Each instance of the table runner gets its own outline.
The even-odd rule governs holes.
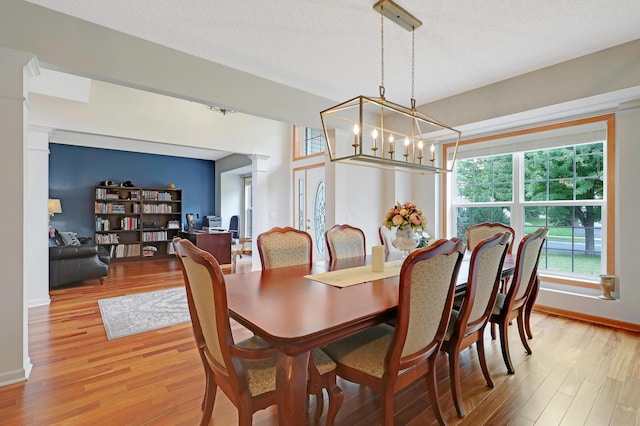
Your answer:
[[[309,275],[305,275],[305,278],[320,282],[337,287],[341,288],[372,281],[391,277],[399,275],[402,263],[398,261],[392,261],[390,262],[385,262],[385,267],[383,272],[373,272],[370,265],[337,270],[333,271]]]

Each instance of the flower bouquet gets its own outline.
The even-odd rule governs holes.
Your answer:
[[[384,220],[384,224],[389,230],[396,226],[398,230],[410,229],[414,231],[421,231],[425,230],[427,221],[422,212],[413,202],[408,202],[404,204],[397,202],[395,206],[387,212]]]
[[[403,259],[408,255],[409,251],[421,245],[423,235],[427,221],[422,212],[412,201],[404,204],[397,203],[394,207],[387,212],[383,225],[389,229],[396,228],[396,238],[392,243],[395,247],[403,252]]]

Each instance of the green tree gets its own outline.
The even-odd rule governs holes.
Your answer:
[[[477,158],[458,161],[456,166],[457,176],[457,194],[458,200],[468,202],[511,202],[513,197],[512,186],[513,163],[511,154],[498,156]],[[486,222],[498,222],[510,225],[510,211],[508,207],[469,207],[457,209],[457,235],[464,240],[467,227],[471,225]]]
[[[588,200],[602,199],[604,190],[603,171],[603,143],[593,143],[584,145],[565,147],[549,150],[531,152],[525,154],[525,176],[524,193],[525,201]],[[595,244],[594,225],[601,220],[601,208],[597,206],[575,206],[570,208],[564,207],[550,207],[547,211],[547,220],[550,225],[572,226],[578,223],[583,227],[585,234],[585,254],[595,254]]]
[[[603,143],[586,144],[525,153],[525,172],[524,195],[525,201],[587,200],[602,199],[604,187],[603,176]],[[464,202],[510,202],[513,196],[512,185],[513,162],[511,154],[461,160],[456,163],[457,189],[458,200]],[[527,213],[545,215],[548,225],[573,226],[579,222],[585,232],[585,253],[590,254],[595,253],[594,225],[601,220],[601,208],[597,206],[576,206],[572,207],[556,206],[547,208],[529,208]],[[506,208],[484,207],[458,208],[458,235],[462,237],[469,225],[486,221],[495,221],[509,224],[510,211]]]

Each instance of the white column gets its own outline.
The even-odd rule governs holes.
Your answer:
[[[0,158],[0,181],[3,185],[4,208],[0,209],[0,220],[3,225],[3,238],[5,246],[0,257],[0,272],[2,270],[0,306],[0,340],[2,347],[0,351],[0,386],[24,380],[29,376],[31,365],[28,353],[28,317],[25,293],[25,272],[28,266],[25,261],[25,254],[27,250],[24,239],[27,225],[24,220],[26,208],[24,194],[27,189],[25,176],[26,166],[25,143],[27,108],[27,78],[39,73],[36,59],[30,55],[0,47],[0,137],[2,144],[2,154]]]
[[[268,164],[269,156],[253,154],[248,156],[252,162],[252,190],[253,204],[252,227],[252,269],[260,269],[261,265],[256,243],[257,236],[271,228],[270,223],[271,208],[269,208],[268,187]]]
[[[25,253],[25,263],[30,266],[25,270],[26,298],[28,307],[50,304],[48,271],[49,263],[49,251],[47,242],[48,224],[47,204],[48,196],[48,176],[49,154],[48,144],[51,128],[46,128],[30,126],[27,135],[26,189],[25,196],[25,246],[30,248]]]

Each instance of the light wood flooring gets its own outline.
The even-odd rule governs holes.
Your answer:
[[[195,425],[199,423],[204,383],[202,367],[194,343],[189,323],[107,341],[97,303],[98,299],[183,285],[182,277],[176,260],[156,260],[113,264],[105,284],[90,280],[81,286],[51,291],[51,305],[29,309],[29,351],[33,368],[29,381],[0,388],[0,425]],[[640,337],[634,333],[535,312],[531,320],[535,338],[530,341],[534,355],[525,355],[514,326],[510,333],[512,353],[516,374],[508,376],[502,360],[498,341],[492,341],[486,332],[487,358],[496,386],[491,390],[483,380],[474,348],[462,352],[463,398],[468,417],[460,419],[456,416],[450,393],[446,358],[440,358],[438,373],[440,399],[449,425],[640,425]],[[345,393],[345,401],[336,419],[337,425],[366,426],[380,424],[380,399],[370,389],[338,380]],[[395,397],[395,424],[415,426],[436,424],[423,383],[418,383]],[[211,424],[223,426],[237,424],[237,410],[219,390]],[[277,425],[277,409],[272,407],[254,414],[254,425]],[[234,333],[241,339],[249,333],[234,323]],[[316,404],[311,397],[309,413]]]

